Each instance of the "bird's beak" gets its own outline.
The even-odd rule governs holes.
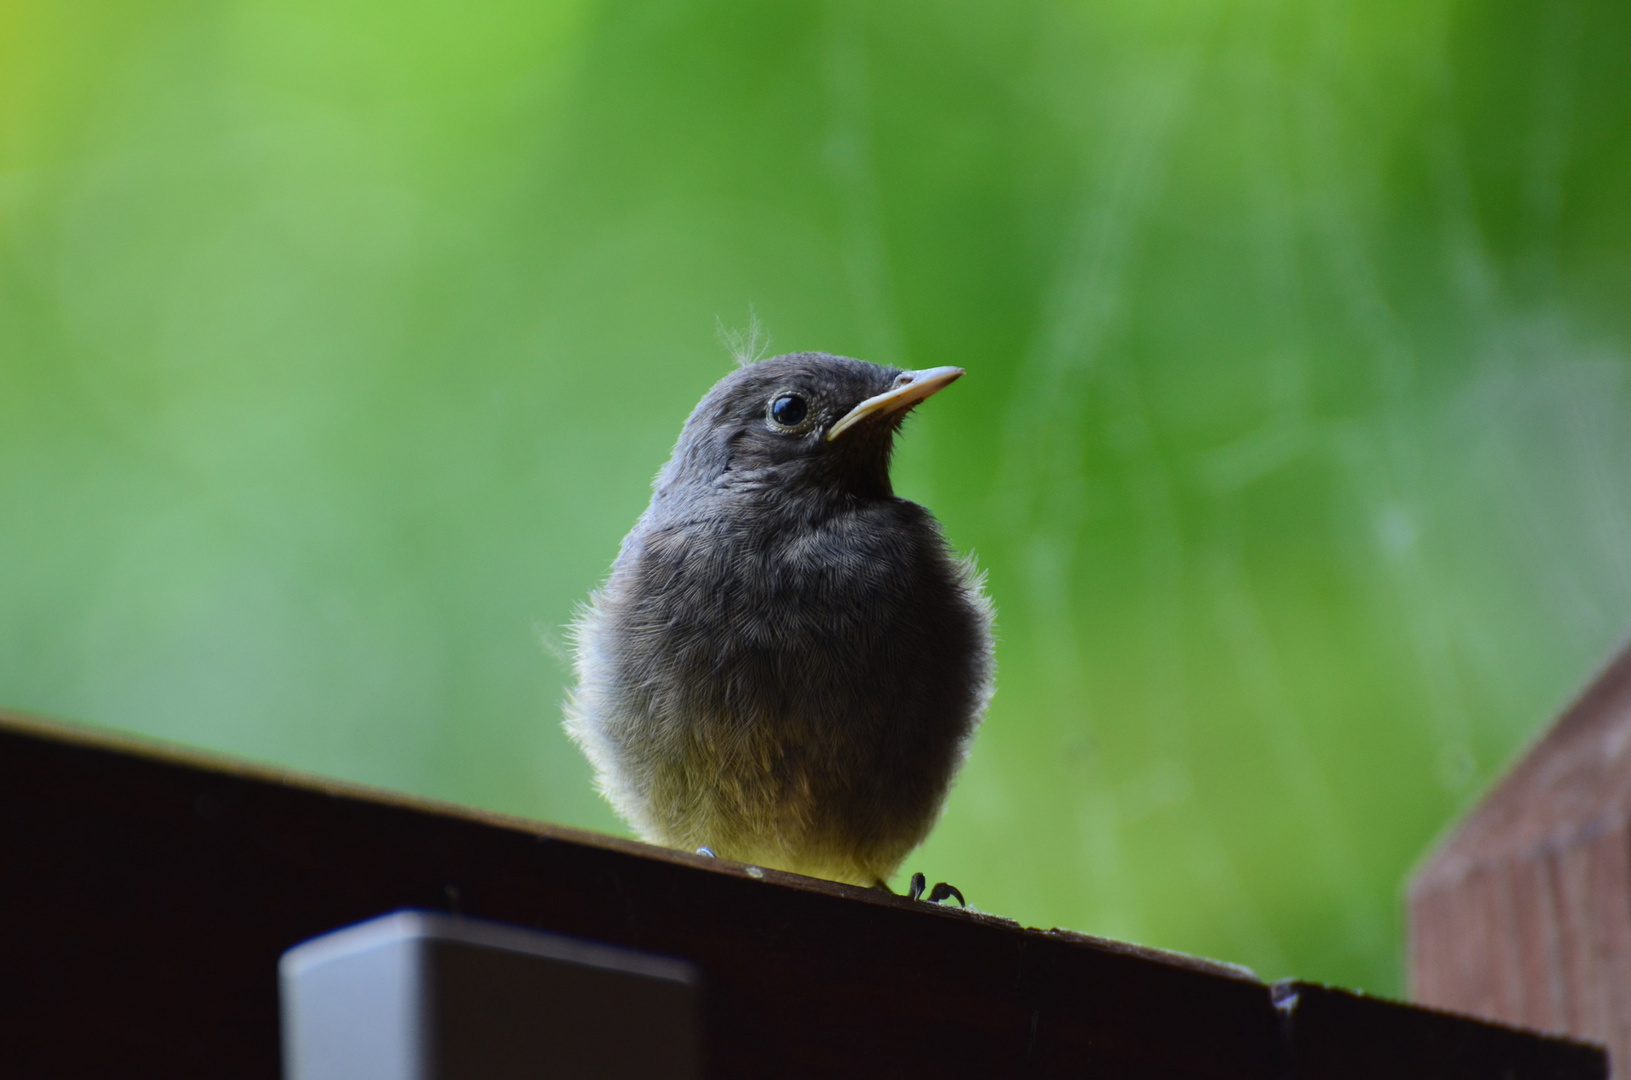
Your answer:
[[[827,434],[827,441],[835,440],[848,430],[869,417],[903,412],[962,376],[966,372],[962,368],[945,366],[900,373],[890,390],[862,401],[834,424]]]

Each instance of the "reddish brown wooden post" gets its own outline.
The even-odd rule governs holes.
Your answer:
[[[1631,648],[1620,654],[1483,802],[1461,823],[1414,877],[1409,894],[1410,977],[1412,997],[1420,1003],[1603,1043],[1610,1048],[1612,1076],[1631,1078]]]

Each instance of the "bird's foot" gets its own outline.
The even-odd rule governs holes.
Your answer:
[[[696,854],[708,857],[717,857],[715,852],[711,848],[704,846],[696,848]]]
[[[937,883],[928,892],[926,898],[924,894],[927,884],[925,875],[920,872],[914,872],[911,877],[907,897],[914,901],[925,898],[927,902],[937,904],[949,899],[955,899],[960,907],[966,907],[966,903],[961,893],[956,887],[944,882]]]

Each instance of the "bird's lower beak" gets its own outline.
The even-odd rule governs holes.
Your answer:
[[[828,441],[834,440],[862,421],[870,417],[903,412],[925,399],[963,375],[965,370],[957,367],[945,366],[900,373],[890,390],[862,401],[833,425],[826,435]]]

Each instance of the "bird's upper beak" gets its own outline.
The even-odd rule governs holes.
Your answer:
[[[831,427],[826,436],[827,441],[834,440],[854,426],[869,417],[903,412],[962,376],[965,372],[963,368],[945,366],[902,372],[888,391],[863,400]]]

